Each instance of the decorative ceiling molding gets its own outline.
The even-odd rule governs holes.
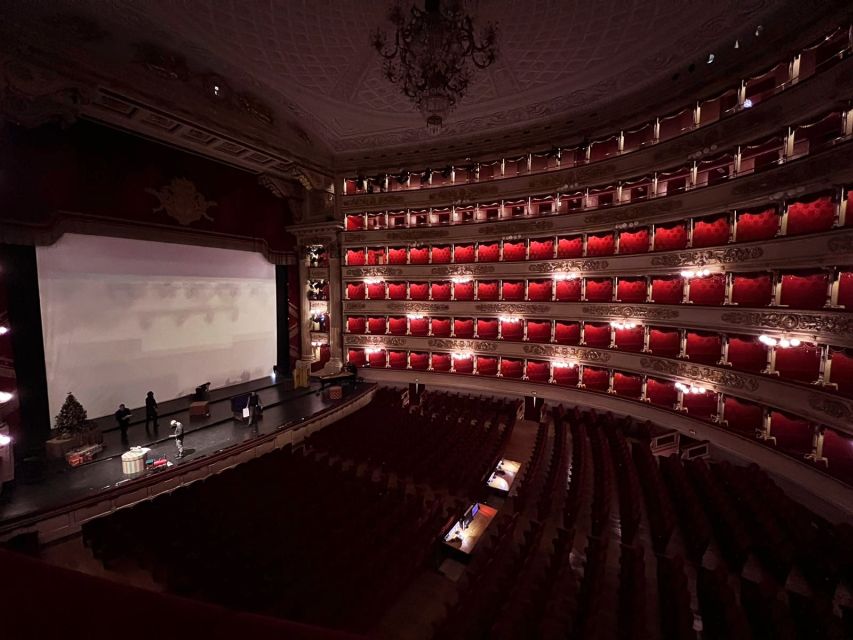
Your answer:
[[[679,310],[671,307],[658,307],[647,305],[590,305],[582,307],[582,313],[588,316],[607,318],[609,317],[626,318],[641,320],[670,320],[679,318],[680,314]]]

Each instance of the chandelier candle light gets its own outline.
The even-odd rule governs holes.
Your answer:
[[[371,44],[384,60],[384,73],[388,80],[401,86],[403,93],[411,99],[425,118],[430,133],[437,134],[441,129],[448,114],[463,97],[471,81],[473,68],[485,69],[495,61],[497,53],[496,45],[497,29],[490,23],[482,29],[479,40],[475,37],[472,17],[462,12],[462,3],[458,0],[425,0],[423,10],[413,5],[407,15],[399,1],[388,12],[388,18],[397,28],[392,38],[378,30],[371,38]]]

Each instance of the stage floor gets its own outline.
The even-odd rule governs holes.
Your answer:
[[[271,385],[269,378],[211,391],[210,417],[190,420],[188,414],[189,401],[185,398],[161,404],[160,429],[147,434],[142,423],[132,425],[128,435],[129,445],[122,446],[119,430],[105,431],[104,436],[105,450],[91,463],[73,469],[63,462],[37,482],[24,484],[19,477],[12,486],[4,486],[0,502],[0,526],[114,488],[134,479],[123,474],[120,456],[131,446],[145,446],[151,449],[149,456],[156,458],[164,456],[175,465],[187,464],[224,449],[280,430],[331,407],[346,401],[353,395],[374,385],[366,382],[342,385],[344,393],[342,400],[332,401],[320,393],[320,383],[313,383],[307,388],[286,391],[283,384]],[[257,390],[264,408],[263,417],[255,428],[233,419],[229,397],[251,389]],[[174,439],[169,438],[171,431],[169,423],[174,418],[184,424],[184,458],[177,459]]]

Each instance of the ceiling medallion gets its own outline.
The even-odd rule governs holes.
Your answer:
[[[492,23],[482,29],[479,41],[475,37],[472,17],[463,13],[461,0],[425,0],[423,10],[413,5],[407,15],[399,1],[388,12],[388,18],[397,28],[392,39],[378,29],[371,39],[371,44],[384,59],[385,76],[392,82],[400,84],[404,94],[412,100],[426,119],[429,132],[436,135],[441,129],[448,114],[462,98],[472,78],[473,67],[484,70],[495,61],[497,53],[496,41],[497,29]]]

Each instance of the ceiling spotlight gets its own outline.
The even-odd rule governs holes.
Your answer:
[[[3,404],[11,400],[13,396],[12,393],[1,391],[0,392],[0,404]]]
[[[707,64],[712,64],[715,60],[715,55],[714,53],[710,53],[707,60]]]
[[[746,98],[743,103],[743,107],[746,108],[750,108],[753,106],[753,102],[750,98]]]

